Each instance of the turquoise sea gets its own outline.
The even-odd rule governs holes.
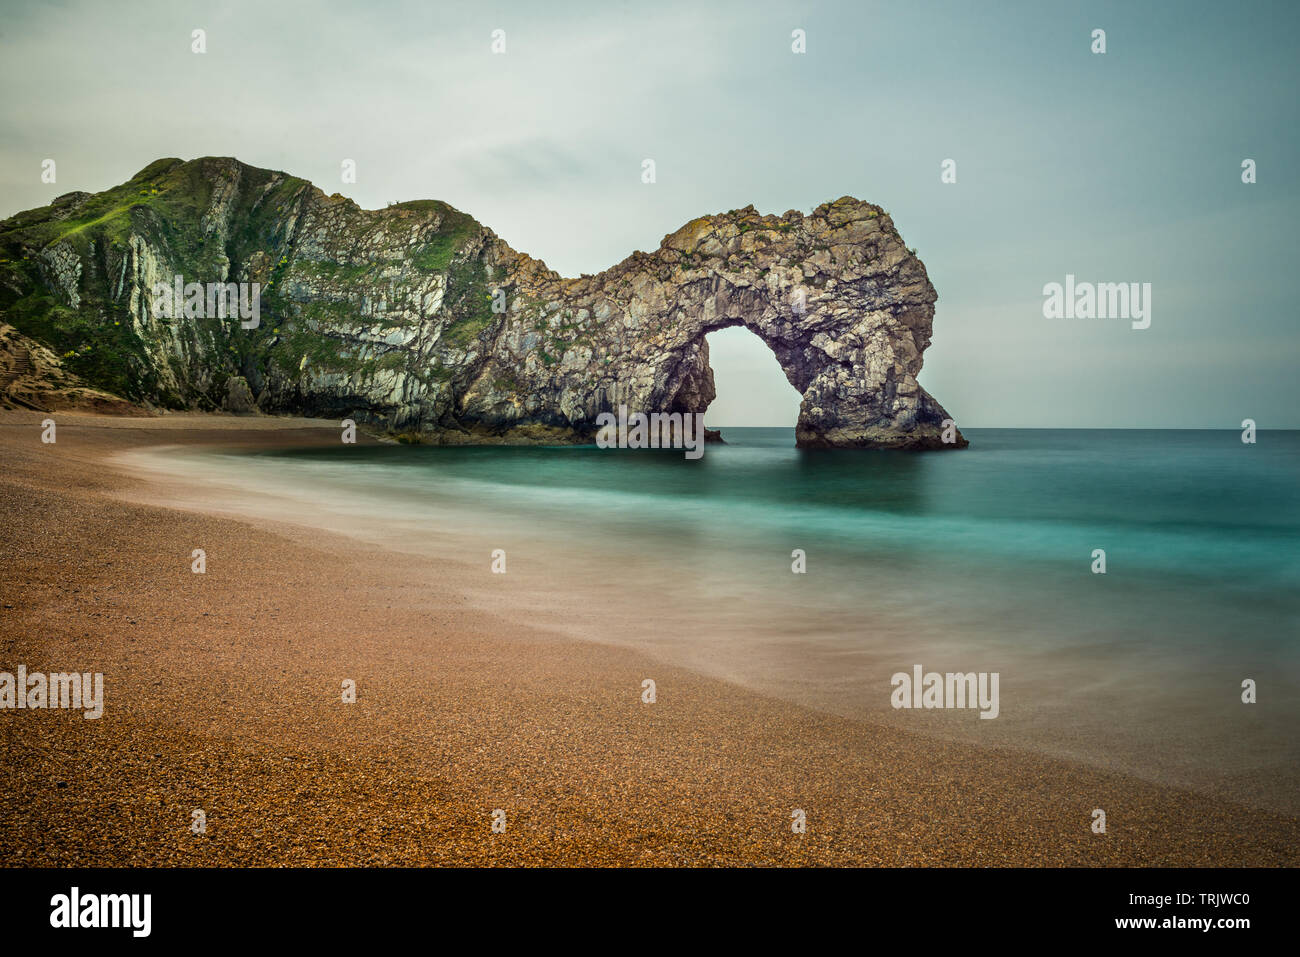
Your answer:
[[[523,608],[534,625],[619,644],[815,708],[988,745],[1034,749],[1263,805],[1296,809],[1300,694],[1300,432],[1260,432],[1256,445],[1243,444],[1237,431],[966,430],[971,448],[952,452],[800,451],[790,429],[721,428],[727,445],[711,445],[697,462],[676,451],[498,447],[353,446],[204,456],[206,474],[233,487],[248,481],[308,510],[317,524],[482,569],[478,602],[489,608]],[[893,710],[889,678],[918,664],[927,670],[1000,673],[1002,701],[998,720],[976,720],[974,712]],[[491,552],[507,552],[507,575],[490,573]],[[1242,703],[1242,682],[1257,685],[1257,703]],[[806,573],[791,571],[796,548],[805,554]],[[1093,573],[1096,549],[1105,551],[1105,574]]]

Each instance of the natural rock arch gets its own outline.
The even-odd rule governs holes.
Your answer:
[[[603,412],[704,412],[715,394],[705,334],[741,323],[765,341],[803,398],[795,434],[803,447],[955,448],[966,444],[960,433],[943,429],[947,414],[916,382],[930,337],[936,296],[921,262],[905,246],[886,212],[849,196],[803,213],[761,217],[753,207],[695,219],[670,235],[652,253],[638,252],[606,271],[569,280],[512,248],[469,216],[441,202],[420,199],[370,211],[286,174],[212,157],[155,161],[122,186],[96,194],[72,193],[6,221],[0,232],[0,315],[77,363],[91,384],[152,405],[211,409],[253,402],[260,411],[352,418],[433,442],[591,442]],[[177,276],[189,283],[257,282],[263,288],[261,321],[251,329],[208,315],[165,317],[153,305],[158,287],[169,288]],[[94,352],[78,349],[93,331]]]
[[[638,253],[602,274],[571,281],[522,271],[518,283],[524,301],[545,300],[544,316],[598,317],[593,355],[606,361],[576,370],[577,377],[553,376],[546,389],[559,392],[568,427],[581,434],[594,431],[595,416],[625,403],[631,410],[704,412],[715,395],[705,335],[741,324],[769,346],[790,382],[803,396],[795,434],[800,447],[951,448],[967,444],[958,431],[953,442],[942,442],[946,412],[916,381],[930,336],[935,293],[918,258],[904,247],[888,216],[876,206],[847,198],[821,206],[809,215],[761,216],[752,208],[693,221],[665,239],[655,254]],[[528,363],[527,357],[507,350],[498,363]]]

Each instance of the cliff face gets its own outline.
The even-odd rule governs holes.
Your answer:
[[[0,318],[52,348],[66,367],[94,387],[154,405],[349,417],[430,441],[590,442],[601,411],[704,411],[715,395],[704,334],[742,324],[765,340],[803,398],[796,439],[804,447],[954,448],[940,440],[945,412],[915,381],[930,337],[935,293],[919,260],[906,249],[886,212],[847,197],[803,215],[760,216],[752,207],[690,221],[650,253],[639,252],[600,274],[568,280],[513,249],[472,218],[438,201],[415,201],[370,212],[297,178],[224,159],[158,160],[121,187],[97,194],[73,193],[0,223]],[[186,283],[255,282],[262,284],[260,323],[252,329],[231,318],[169,318],[156,308],[154,288],[180,275]]]

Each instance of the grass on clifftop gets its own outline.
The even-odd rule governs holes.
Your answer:
[[[472,237],[478,225],[473,218],[439,201],[423,200],[398,205],[392,209],[438,210],[442,218],[438,231],[425,245],[413,254],[412,263],[419,271],[444,272],[448,270],[454,257]]]

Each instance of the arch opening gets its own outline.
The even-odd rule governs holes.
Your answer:
[[[714,396],[706,411],[706,421],[710,430],[721,430],[724,442],[730,429],[734,440],[737,429],[758,428],[777,428],[790,430],[792,445],[803,395],[791,383],[771,347],[758,335],[743,325],[737,324],[709,331],[704,337],[707,348],[708,365],[712,372]]]

